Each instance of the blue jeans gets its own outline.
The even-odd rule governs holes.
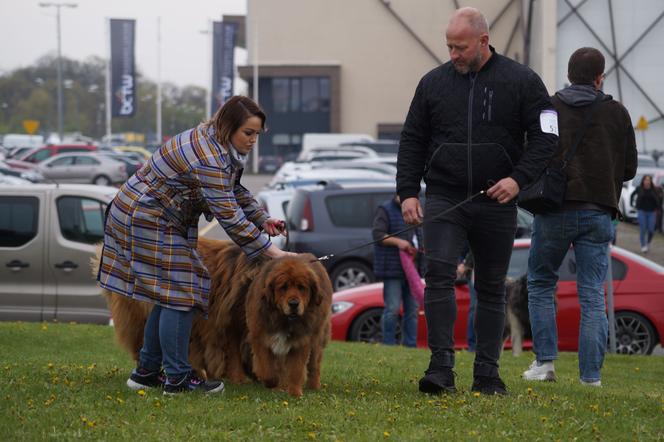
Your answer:
[[[155,304],[144,327],[144,342],[139,354],[139,366],[151,371],[158,370],[163,366],[167,376],[172,377],[179,377],[191,371],[191,366],[188,359],[189,343],[194,314],[194,310],[184,311],[170,309]]]
[[[402,324],[401,328],[403,345],[410,347],[416,347],[417,339],[418,309],[418,303],[410,293],[409,287],[405,278],[384,279],[383,297],[385,306],[383,312],[381,324],[383,343],[387,345],[396,345],[396,326],[398,319],[400,307],[403,301],[403,311]]]
[[[640,234],[640,243],[642,247],[649,245],[655,232],[656,211],[652,211],[638,210],[637,212]]]
[[[551,361],[557,358],[557,332],[554,299],[559,266],[572,244],[576,258],[577,280],[577,288],[581,314],[578,354],[580,377],[584,381],[591,382],[599,380],[607,343],[608,324],[605,307],[604,288],[608,265],[608,245],[612,237],[611,219],[609,214],[601,211],[588,210],[564,211],[555,213],[535,216],[528,266],[528,299],[534,351],[539,362]]]

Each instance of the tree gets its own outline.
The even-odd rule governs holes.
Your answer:
[[[56,130],[57,107],[56,56],[46,55],[37,60],[33,66],[17,69],[0,77],[0,133],[23,133],[23,121],[27,119],[39,120],[40,124],[39,132],[46,135]],[[63,58],[64,132],[78,132],[99,139],[105,134],[105,60],[99,57],[91,57],[82,62]],[[195,86],[178,87],[172,84],[162,84],[162,131],[165,136],[173,135],[202,121],[205,115],[205,89]],[[128,131],[142,133],[153,138],[156,131],[156,84],[137,71],[137,111],[132,119],[113,118],[112,124],[114,133]]]

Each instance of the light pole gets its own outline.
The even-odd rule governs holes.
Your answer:
[[[60,10],[62,7],[75,8],[79,5],[75,3],[64,3],[42,2],[38,5],[45,8],[50,7],[56,7],[57,27],[57,49],[58,53],[57,60],[57,106],[58,134],[61,143],[63,139],[63,112],[62,67],[61,44],[61,29]]]
[[[208,82],[208,86],[205,88],[206,92],[205,111],[206,120],[210,119],[212,115],[212,109],[211,111],[213,89],[212,84],[213,78],[213,24],[212,20],[208,20],[207,26],[207,30],[199,30],[199,34],[205,35],[207,40],[208,74],[207,78]]]

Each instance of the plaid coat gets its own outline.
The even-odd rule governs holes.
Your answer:
[[[174,137],[160,148],[144,166],[122,186],[109,209],[105,227],[104,245],[98,279],[100,286],[110,291],[133,298],[180,310],[200,309],[206,315],[210,285],[209,275],[196,249],[198,220],[201,214],[213,215],[232,240],[238,244],[249,257],[257,257],[270,246],[269,237],[258,229],[268,217],[258,205],[249,191],[240,184],[241,169],[233,161],[228,151],[219,144],[214,136],[214,128],[202,124]]]

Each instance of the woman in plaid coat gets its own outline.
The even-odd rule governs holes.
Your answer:
[[[104,246],[98,279],[100,286],[112,292],[155,304],[145,326],[143,347],[140,352],[138,367],[132,373],[126,384],[131,388],[138,389],[163,385],[165,394],[201,389],[207,392],[223,391],[223,382],[202,382],[193,375],[188,359],[189,338],[195,310],[207,315],[210,277],[197,251],[197,228],[200,215],[214,216],[229,236],[250,258],[264,254],[273,258],[291,254],[277,249],[263,232],[273,236],[283,232],[283,221],[270,218],[258,205],[249,191],[240,184],[240,178],[248,155],[265,125],[265,113],[248,97],[234,96],[225,103],[209,121],[175,136],[158,150],[144,166],[122,186],[109,208],[105,227]],[[161,371],[162,364],[166,375],[166,380]]]

